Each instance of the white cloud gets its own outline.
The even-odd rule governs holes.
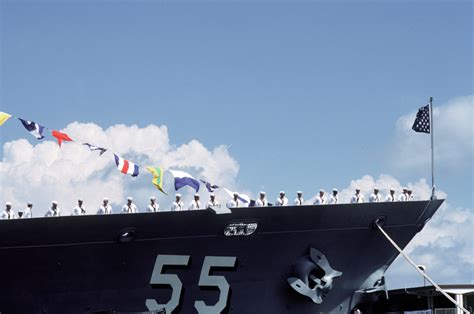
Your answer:
[[[58,200],[64,214],[69,214],[79,197],[84,198],[86,207],[91,213],[96,211],[103,197],[109,197],[116,211],[123,202],[125,197],[129,195],[135,196],[137,202],[142,208],[147,204],[149,195],[157,195],[163,208],[167,208],[174,198],[161,195],[150,182],[152,178],[144,166],[155,165],[167,168],[180,168],[189,172],[199,178],[203,178],[219,184],[226,185],[233,188],[239,165],[223,145],[209,149],[196,140],[177,147],[170,145],[167,128],[163,126],[150,125],[143,128],[137,126],[115,125],[105,130],[92,123],[72,122],[63,131],[79,142],[89,142],[95,145],[106,147],[112,151],[141,165],[141,174],[135,179],[118,172],[110,152],[99,157],[97,152],[92,152],[87,148],[77,143],[65,143],[61,150],[53,140],[46,140],[32,146],[25,138],[5,143],[3,149],[4,158],[0,163],[0,175],[3,179],[0,183],[1,198],[14,204],[16,210],[21,209],[29,200],[34,202],[34,216],[42,216],[53,199]],[[172,179],[169,174],[165,176],[167,190],[173,193]],[[193,192],[185,189],[183,193],[187,196]]]
[[[463,169],[467,166],[472,167],[474,155],[474,105],[473,107],[474,98],[473,94],[468,96],[456,98],[441,106],[434,106],[434,123],[435,159],[436,164],[447,169]],[[412,172],[416,170],[424,171],[430,164],[430,135],[428,134],[414,132],[411,128],[416,115],[415,111],[399,118],[396,124],[396,128],[394,142],[391,147],[390,163],[395,169]]]

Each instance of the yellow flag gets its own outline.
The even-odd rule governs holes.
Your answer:
[[[167,194],[163,189],[162,187],[163,183],[163,176],[164,172],[163,168],[159,167],[156,167],[148,166],[147,169],[151,174],[152,172],[153,178],[152,182],[155,186],[155,187],[163,193],[167,195]]]
[[[0,112],[0,126],[2,126],[11,116],[12,115],[2,112]]]

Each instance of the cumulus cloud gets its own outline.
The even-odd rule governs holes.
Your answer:
[[[1,198],[13,202],[18,210],[30,200],[34,202],[34,216],[42,216],[52,200],[58,200],[64,214],[68,215],[79,197],[84,198],[86,207],[90,213],[95,212],[103,197],[109,197],[116,211],[128,195],[135,196],[138,203],[142,208],[147,204],[149,195],[158,195],[162,207],[168,208],[173,198],[161,196],[150,182],[152,178],[143,166],[152,165],[185,170],[199,178],[203,178],[233,188],[239,168],[237,161],[231,157],[225,145],[209,149],[197,140],[178,146],[170,145],[167,127],[152,125],[142,128],[137,126],[115,125],[104,129],[92,123],[73,122],[63,130],[79,143],[64,143],[61,150],[53,140],[46,140],[32,146],[25,138],[5,143],[3,147],[3,159],[0,164],[0,175],[3,179],[0,183]],[[142,166],[140,176],[132,178],[118,172],[110,152],[114,152]],[[100,157],[79,142],[89,142],[98,146],[107,147],[110,151]],[[168,173],[165,177],[165,188],[173,193],[172,177]],[[183,192],[187,195],[193,192],[185,188]]]
[[[359,188],[367,201],[370,195],[373,191],[374,187],[378,187],[383,200],[389,193],[389,189],[394,188],[397,194],[401,193],[403,187],[406,187],[412,190],[415,200],[425,200],[430,198],[431,194],[431,189],[426,180],[423,178],[415,182],[410,182],[405,185],[403,185],[395,178],[387,174],[381,174],[377,179],[369,175],[366,175],[360,178],[351,181],[348,186],[339,191],[339,199],[341,203],[349,203],[352,196],[355,192],[355,188]],[[312,204],[317,196],[317,194],[308,199],[307,204]],[[437,191],[437,196],[443,198],[447,195],[442,191]],[[327,191],[327,197],[332,191]]]
[[[474,113],[473,104],[474,98],[473,94],[468,96],[456,98],[441,106],[434,106],[434,113],[435,159],[440,165],[448,169],[463,169],[467,166],[472,167],[474,155],[474,128],[473,130]],[[415,133],[411,128],[417,112],[413,111],[399,118],[396,124],[394,140],[391,151],[390,162],[394,169],[408,171],[412,172],[418,170],[425,172],[430,163],[430,156],[426,153],[430,151],[430,138],[429,134]]]

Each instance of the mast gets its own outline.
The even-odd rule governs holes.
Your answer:
[[[435,192],[434,170],[434,136],[433,115],[433,104],[432,106],[433,101],[433,97],[430,97],[429,101],[430,113],[429,118],[430,116],[430,124],[431,144],[431,169],[432,189],[432,193],[431,198],[432,200],[436,199]]]

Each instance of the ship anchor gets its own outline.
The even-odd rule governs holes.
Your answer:
[[[311,247],[309,256],[307,255],[300,258],[296,263],[293,270],[293,276],[288,278],[287,280],[290,285],[296,292],[309,298],[316,304],[321,304],[323,299],[332,288],[334,278],[342,276],[342,272],[333,269],[330,265],[328,260],[325,255],[318,250]]]

